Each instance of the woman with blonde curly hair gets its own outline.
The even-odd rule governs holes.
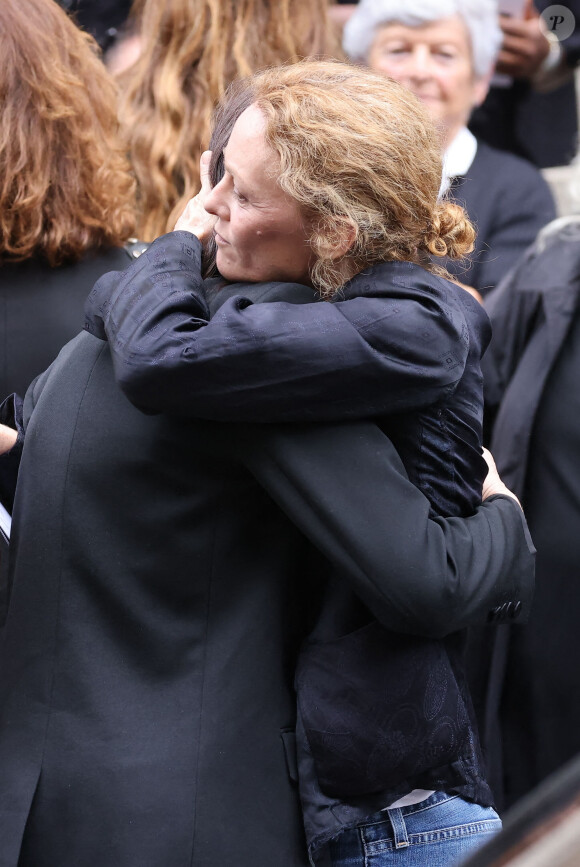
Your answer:
[[[131,401],[148,412],[232,421],[341,421],[373,416],[398,450],[410,479],[429,499],[433,516],[470,516],[481,501],[486,465],[482,455],[482,384],[480,357],[491,336],[483,307],[432,263],[432,257],[459,257],[471,249],[475,233],[461,208],[438,198],[442,169],[439,137],[426,108],[399,84],[369,71],[338,63],[307,62],[258,74],[228,91],[215,126],[210,164],[205,156],[201,166],[209,176],[173,232],[154,242],[137,267],[101,278],[88,301],[88,331],[109,339],[118,382]],[[297,742],[302,804],[312,863],[354,867],[372,861],[379,867],[395,867],[405,849],[405,865],[421,867],[436,857],[439,865],[451,865],[500,827],[485,773],[463,668],[465,634],[445,635],[454,628],[440,621],[436,638],[405,638],[405,618],[387,630],[370,602],[367,609],[341,581],[329,583],[318,623],[301,656],[296,675],[298,698]],[[217,281],[202,280],[202,244],[215,236]],[[430,611],[435,620],[451,615],[447,598],[431,596]],[[517,617],[522,606],[511,604],[492,610],[494,620]],[[420,545],[414,525],[397,530]],[[356,462],[352,467],[352,490],[360,484]]]
[[[96,43],[74,25],[53,0],[2,0],[0,7],[0,94],[3,107],[0,134],[0,291],[2,302],[0,389],[2,394],[16,391],[23,394],[31,380],[51,362],[62,346],[82,328],[84,300],[95,280],[105,271],[129,264],[131,258],[122,248],[135,230],[134,181],[118,138],[115,88],[98,55]]]
[[[199,191],[199,160],[209,138],[212,112],[231,81],[261,69],[311,56],[343,57],[337,33],[328,17],[328,0],[213,0],[136,0],[132,12],[140,48],[139,58],[118,77],[121,88],[120,117],[138,183],[140,213],[139,236],[148,241],[171,229],[190,198]]]

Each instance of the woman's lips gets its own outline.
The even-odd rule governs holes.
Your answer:
[[[228,243],[220,234],[216,232],[215,235],[215,240],[217,245],[228,245]]]

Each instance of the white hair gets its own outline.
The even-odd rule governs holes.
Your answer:
[[[457,16],[463,19],[470,37],[474,72],[477,78],[489,73],[495,62],[502,40],[502,33],[499,26],[497,0],[404,0],[361,0],[345,26],[343,38],[343,47],[348,56],[355,61],[366,62],[378,27],[390,23],[397,23],[412,27]]]

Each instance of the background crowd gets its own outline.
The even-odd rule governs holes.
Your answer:
[[[213,111],[232,82],[266,68],[290,65],[306,58],[348,60],[400,82],[422,102],[438,128],[443,164],[440,196],[463,207],[477,230],[474,247],[465,259],[442,258],[449,273],[484,306],[494,331],[483,364],[486,437],[505,482],[521,500],[537,550],[536,603],[528,622],[471,628],[466,665],[495,805],[508,809],[580,751],[579,640],[576,623],[580,602],[575,583],[580,565],[580,402],[577,383],[580,366],[580,217],[558,215],[541,168],[569,163],[576,157],[578,125],[574,70],[580,59],[580,3],[565,3],[578,24],[565,40],[539,23],[549,3],[524,1],[517,12],[501,15],[495,0],[361,0],[356,4],[309,0],[123,0],[62,0],[61,5],[82,32],[78,45],[52,13],[53,0],[31,0],[31,25],[24,31],[16,19],[14,0],[0,4],[0,340],[0,394],[22,394],[84,325],[86,298],[102,274],[125,269],[153,240],[173,230],[183,210],[201,188],[200,157],[210,141]]]

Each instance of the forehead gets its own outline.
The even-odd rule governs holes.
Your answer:
[[[270,161],[273,155],[266,141],[265,135],[266,123],[263,113],[254,105],[250,105],[240,116],[234,125],[228,142],[224,150],[224,156],[229,169],[231,166],[240,168],[247,163],[265,162]]]
[[[378,26],[375,36],[375,41],[389,39],[401,39],[412,42],[425,42],[429,44],[439,43],[452,43],[470,54],[470,40],[467,28],[463,20],[458,14],[449,18],[441,19],[416,26],[407,25],[397,22],[391,22]]]

